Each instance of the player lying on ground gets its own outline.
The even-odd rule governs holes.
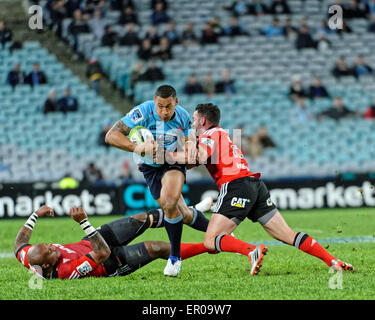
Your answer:
[[[167,84],[157,88],[154,99],[143,103],[135,107],[112,127],[106,136],[106,143],[122,150],[135,153],[143,156],[150,148],[156,153],[156,145],[170,151],[175,151],[179,142],[177,138],[182,138],[184,142],[190,140],[191,123],[189,113],[179,105],[175,89]],[[165,213],[164,219],[165,226],[171,245],[171,255],[164,270],[164,274],[170,276],[178,276],[181,267],[180,248],[183,216],[191,214],[191,210],[187,207],[181,193],[186,177],[186,171],[185,164],[161,164],[156,161],[147,161],[147,158],[141,158],[139,168],[144,177],[153,197]],[[132,129],[137,126],[143,126],[152,132],[154,140],[137,146],[127,137]],[[206,230],[208,221],[201,212],[193,212],[198,217],[191,226],[199,230]]]
[[[324,261],[328,266],[338,270],[354,270],[353,266],[338,259],[327,252],[319,243],[306,233],[293,231],[287,224],[271,199],[269,192],[264,182],[260,180],[260,174],[249,171],[247,163],[240,149],[232,142],[228,133],[219,126],[220,118],[220,109],[212,104],[199,104],[195,109],[193,126],[198,137],[198,147],[194,146],[184,152],[166,154],[166,158],[171,162],[172,160],[192,164],[187,167],[204,164],[216,183],[220,191],[205,237],[204,243],[207,249],[222,251],[235,252],[249,256],[251,263],[251,276],[259,272],[263,257],[267,250],[265,245],[255,246],[235,238],[230,235],[245,218],[261,224],[268,234],[274,238],[299,249]]]
[[[146,213],[142,213],[129,217],[122,218],[103,225],[97,229],[91,226],[83,209],[79,207],[73,207],[70,211],[71,216],[83,229],[86,235],[81,241],[69,244],[50,244],[42,243],[31,245],[29,243],[35,223],[39,217],[53,216],[55,212],[49,207],[43,206],[32,214],[18,233],[14,246],[14,252],[17,258],[25,267],[29,268],[44,278],[74,279],[92,276],[100,277],[119,276],[127,275],[144,266],[157,258],[168,259],[170,254],[170,246],[169,242],[153,241],[147,241],[132,245],[128,245],[133,239],[140,235],[148,228],[157,228],[163,226],[163,215],[162,210],[152,210]],[[216,253],[205,247],[203,243],[181,243],[181,258],[185,259],[205,252]]]

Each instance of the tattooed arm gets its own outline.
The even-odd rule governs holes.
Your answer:
[[[35,212],[36,216],[33,217],[34,214],[31,216],[24,226],[22,226],[17,235],[15,240],[14,247],[14,253],[16,254],[21,247],[27,244],[28,244],[32,234],[33,225],[36,223],[36,219],[40,217],[49,216],[53,216],[54,214],[53,210],[49,207],[44,205]],[[33,224],[31,227],[30,223]]]
[[[117,148],[121,149],[125,151],[134,152],[136,145],[127,138],[131,130],[128,126],[123,123],[123,121],[119,120],[114,125],[107,133],[105,138],[105,142]]]
[[[92,228],[93,232],[87,237],[90,242],[93,250],[89,254],[92,258],[98,265],[103,263],[110,255],[111,251],[106,242],[99,232],[96,231],[87,220],[87,215],[82,207],[74,207],[70,209],[70,214],[73,219],[81,225],[82,229],[86,232]]]

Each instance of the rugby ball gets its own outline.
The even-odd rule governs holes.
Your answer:
[[[129,135],[129,139],[134,143],[138,145],[145,142],[147,140],[151,138],[153,140],[154,140],[153,135],[150,130],[142,126],[136,126],[130,131]]]

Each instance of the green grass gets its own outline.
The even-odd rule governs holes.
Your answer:
[[[27,284],[32,275],[14,258],[0,258],[0,299],[67,299],[71,300],[82,299],[99,299],[103,300],[128,299],[151,299],[155,300],[184,299],[202,300],[207,299],[233,300],[252,299],[305,299],[309,300],[330,299],[375,299],[375,274],[374,270],[375,260],[375,242],[363,243],[334,243],[324,244],[330,253],[354,265],[356,272],[343,274],[343,290],[333,290],[329,288],[328,282],[331,276],[329,269],[323,262],[300,251],[293,247],[284,245],[269,246],[269,252],[264,260],[262,270],[258,276],[251,278],[246,257],[230,253],[223,253],[216,255],[203,254],[184,261],[179,278],[165,278],[162,271],[167,261],[157,260],[128,276],[116,278],[91,278],[76,280],[57,280],[43,281],[43,288],[39,290],[31,290]],[[324,210],[284,212],[283,215],[293,230],[306,232],[317,240],[322,239],[367,236],[375,236],[375,209],[341,209]],[[31,243],[43,242],[52,243],[68,243],[77,241],[84,235],[79,226],[69,218],[45,218],[39,220],[35,228]],[[0,252],[11,252],[15,236],[24,221],[20,220],[5,220],[0,222]],[[235,232],[236,237],[246,241],[272,240],[260,226],[245,220]],[[167,235],[164,229],[149,229],[133,243],[148,240],[161,240],[168,241]],[[204,234],[185,226],[183,234],[183,242],[202,242]],[[118,217],[91,217],[90,221],[95,227]]]

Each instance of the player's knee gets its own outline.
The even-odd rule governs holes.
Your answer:
[[[155,259],[156,258],[161,258],[168,259],[170,252],[170,244],[165,242],[155,241],[146,241],[145,244],[146,249],[151,257]]]
[[[171,213],[177,210],[178,197],[177,199],[172,198],[174,197],[169,197],[167,196],[162,198],[161,199],[161,204],[164,211],[167,214]]]
[[[143,212],[132,216],[130,217],[144,223],[145,222],[147,221],[147,213]]]

